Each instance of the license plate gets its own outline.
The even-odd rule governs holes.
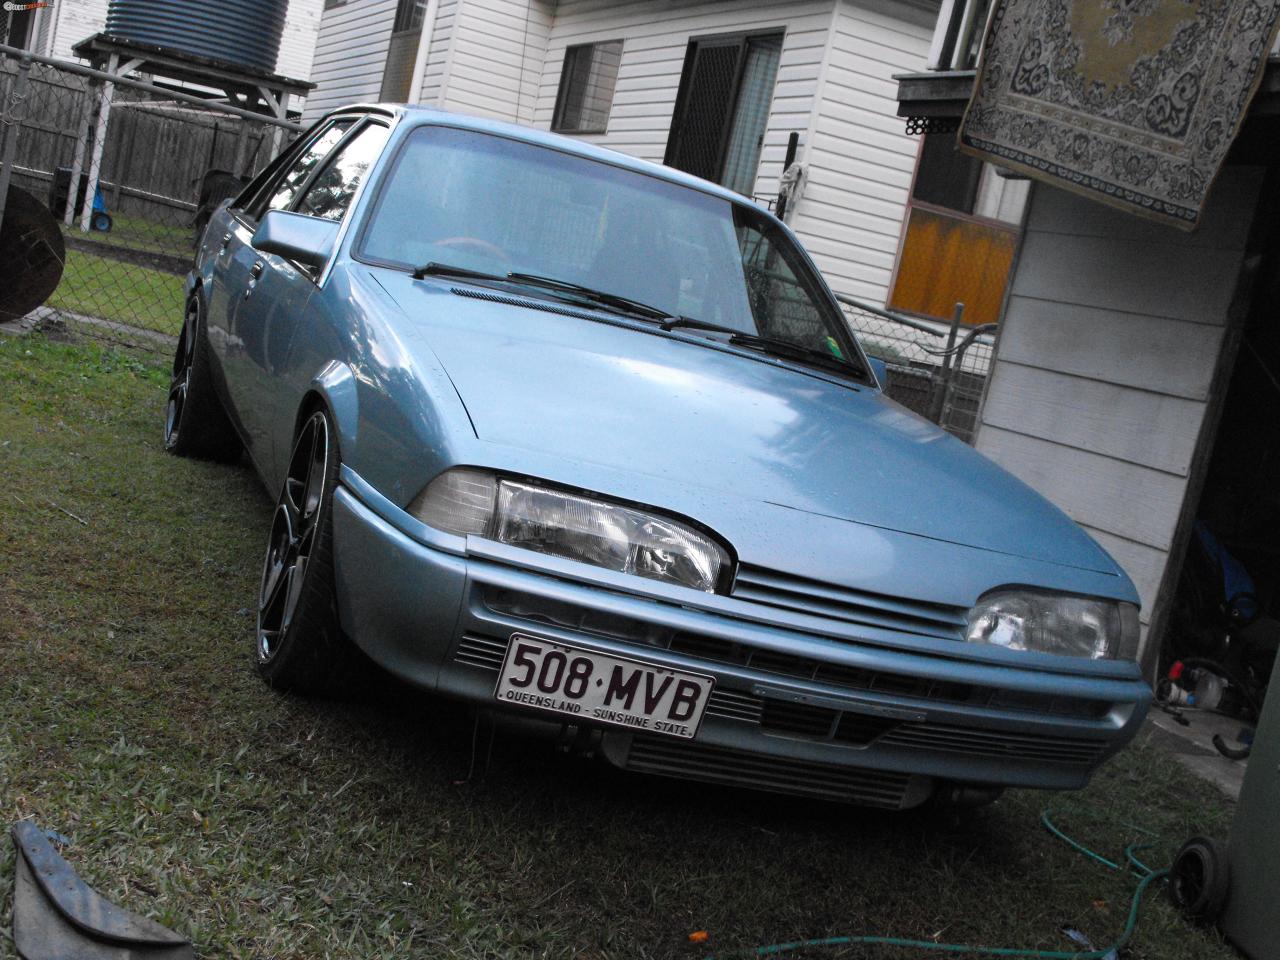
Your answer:
[[[548,711],[570,718],[687,739],[694,738],[715,680],[710,677],[688,673],[516,633],[511,638],[494,695],[502,703]]]

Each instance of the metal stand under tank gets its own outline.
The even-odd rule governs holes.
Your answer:
[[[180,51],[99,33],[75,45],[74,54],[88,61],[92,68],[120,78],[136,70],[151,75],[160,85],[167,81],[224,91],[227,101],[235,107],[286,120],[292,97],[304,98],[316,85],[243,65],[227,63]],[[68,203],[62,217],[68,227],[78,222],[81,230],[90,231],[93,217],[92,201],[100,181],[115,84],[106,79],[99,83],[96,96],[87,97],[76,135],[70,183],[80,183],[82,173],[88,177],[80,204]],[[237,164],[243,161],[245,130],[243,124]],[[273,144],[273,154],[279,150],[279,142]],[[283,135],[277,127],[276,140]]]

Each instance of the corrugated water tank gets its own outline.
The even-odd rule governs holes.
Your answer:
[[[108,7],[105,32],[113,38],[144,44],[262,72],[274,73],[289,0],[111,0]]]

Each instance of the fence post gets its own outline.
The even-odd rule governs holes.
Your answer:
[[[26,92],[32,61],[29,56],[24,56],[19,63],[18,72],[8,99],[8,104],[0,103],[0,230],[2,230],[18,137],[18,122],[20,118],[20,108],[26,96]]]
[[[947,398],[950,393],[953,375],[953,354],[960,324],[963,318],[964,304],[959,302],[955,304],[939,381],[935,381],[935,387],[930,410],[930,419],[936,423],[941,424]]]

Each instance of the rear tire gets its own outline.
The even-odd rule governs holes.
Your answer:
[[[210,367],[208,346],[201,304],[198,296],[193,296],[188,302],[183,326],[175,352],[170,390],[166,406],[164,444],[167,451],[179,456],[233,462],[239,459],[243,447],[214,389]]]
[[[298,434],[272,522],[264,565],[259,599],[255,651],[258,673],[274,688],[305,695],[351,696],[363,683],[367,661],[341,630],[337,608],[332,543],[332,505],[340,463],[336,431],[326,410],[318,409],[307,418]]]

